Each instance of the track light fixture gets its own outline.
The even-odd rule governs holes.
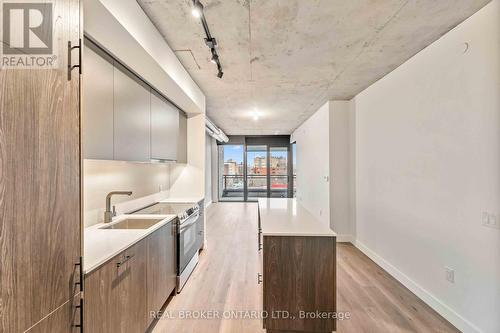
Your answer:
[[[192,12],[193,16],[200,19],[204,29],[206,36],[205,40],[205,44],[209,47],[212,55],[211,62],[217,65],[218,72],[217,77],[222,79],[223,73],[222,68],[216,48],[217,46],[217,42],[215,38],[211,34],[206,20],[204,14],[203,9],[204,7],[199,0],[193,0]]]

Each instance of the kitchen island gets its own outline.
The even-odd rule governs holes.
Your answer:
[[[263,307],[264,313],[263,326],[269,333],[288,332],[331,332],[336,330],[336,234],[324,223],[315,218],[310,212],[294,199],[262,198],[258,200],[259,220],[258,248],[262,255],[262,272],[258,277],[258,282],[263,284]]]

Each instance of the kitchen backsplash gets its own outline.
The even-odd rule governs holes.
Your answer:
[[[109,192],[117,190],[122,191],[133,191],[132,196],[114,196],[112,200],[112,205],[121,204],[117,208],[118,213],[123,213],[120,209],[128,209],[135,204],[142,204],[146,200],[158,198],[167,196],[170,188],[170,170],[171,166],[168,164],[159,164],[137,163],[114,161],[92,160],[84,160],[84,223],[86,227],[102,222],[105,209],[105,200],[106,196]]]

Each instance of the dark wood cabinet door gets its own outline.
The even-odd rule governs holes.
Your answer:
[[[85,277],[84,324],[86,332],[99,333],[127,333],[144,332],[148,324],[147,319],[146,294],[146,270],[147,242],[143,240],[125,251]]]
[[[148,325],[152,322],[154,317],[149,315],[151,311],[159,311],[175,288],[176,280],[176,260],[175,231],[175,223],[171,222],[158,230],[148,237],[148,253],[147,276],[148,281],[147,288],[147,293]]]
[[[35,69],[3,67],[0,71],[0,303],[0,332],[24,332],[64,304],[79,292],[75,284],[79,275],[77,263],[81,254],[80,229],[80,145],[79,77],[77,69],[73,72],[72,81],[67,78],[68,40],[77,45],[80,37],[80,0],[55,0],[45,2],[49,7],[43,8],[43,17],[48,18],[41,31],[45,38],[50,30],[52,34],[51,39],[43,39],[47,46],[53,45],[50,56],[54,65]],[[1,58],[5,56],[6,49],[11,41],[3,41]],[[74,65],[78,63],[78,50],[73,50]],[[22,6],[33,6],[28,0]],[[30,47],[29,43],[24,41],[23,47]],[[30,50],[23,50],[30,57]],[[23,7],[24,12],[30,9]]]
[[[81,323],[80,318],[80,311],[76,308],[80,303],[80,296],[78,295],[61,306],[48,316],[34,326],[28,331],[25,333],[46,333],[50,332],[59,333],[80,333],[81,331],[78,325]]]
[[[335,237],[289,236],[264,236],[263,247],[263,301],[264,309],[270,315],[264,321],[264,326],[267,330],[288,331],[323,332],[333,332],[336,328],[336,322],[332,316],[336,309],[336,241]],[[301,316],[301,312],[313,314],[317,311],[331,318],[316,318]],[[282,315],[285,310],[287,315]]]

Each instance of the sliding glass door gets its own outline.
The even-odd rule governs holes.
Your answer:
[[[224,201],[244,201],[244,145],[223,145],[219,147],[219,200]]]
[[[246,201],[256,201],[260,197],[268,197],[268,147],[265,145],[248,145],[246,151]]]
[[[257,201],[258,198],[264,198],[268,197],[277,198],[284,198],[291,197],[293,193],[292,166],[291,164],[292,154],[290,147],[286,140],[282,139],[278,142],[274,142],[270,139],[264,138],[264,140],[258,140],[254,139],[252,143],[239,140],[243,144],[227,144],[219,146],[219,180],[218,184],[220,201]]]
[[[270,167],[269,171],[270,175],[270,197],[280,198],[284,198],[288,197],[289,180],[288,159],[288,147],[270,147],[269,151],[270,159]]]

